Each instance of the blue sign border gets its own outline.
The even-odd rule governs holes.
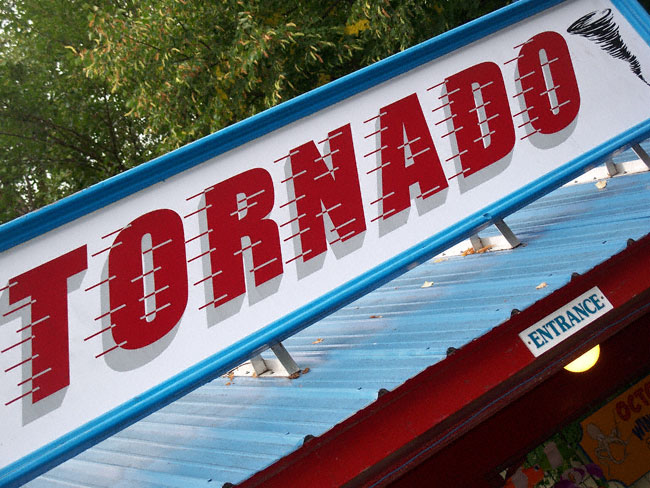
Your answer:
[[[619,149],[635,144],[650,136],[650,118],[569,162],[551,174],[537,180],[382,264],[269,325],[146,392],[0,470],[0,486],[19,486],[156,410],[170,403],[263,350],[312,324],[330,313],[466,238],[479,230],[508,215],[574,178],[586,170],[603,162]],[[538,13],[569,0],[520,0],[508,6],[423,43],[282,104],[105,181],[42,209],[0,226],[0,252],[11,248],[199,164],[207,160],[354,95]],[[611,0],[614,5],[646,42],[650,45],[650,17],[636,0]]]

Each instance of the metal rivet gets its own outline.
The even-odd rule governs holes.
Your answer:
[[[315,436],[309,434],[305,436],[303,440],[303,445],[315,438]]]

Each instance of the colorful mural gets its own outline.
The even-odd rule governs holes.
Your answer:
[[[506,480],[505,488],[640,488],[650,485],[647,479],[650,474],[650,376],[624,390],[625,391],[581,421],[574,422],[529,453],[521,467]]]
[[[580,422],[584,433],[581,444],[587,455],[600,465],[608,478],[619,480],[628,485],[633,483],[650,470],[650,376],[632,386],[596,412]]]

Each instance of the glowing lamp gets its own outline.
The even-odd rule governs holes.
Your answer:
[[[578,373],[586,371],[593,367],[597,361],[599,357],[600,351],[600,347],[601,346],[597,345],[585,353],[568,364],[564,368],[571,372]]]

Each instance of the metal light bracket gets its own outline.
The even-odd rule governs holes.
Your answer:
[[[632,146],[632,149],[642,162],[650,169],[650,157],[647,153],[641,146],[640,144],[636,144]]]
[[[292,377],[301,372],[300,368],[281,342],[270,346],[270,350],[274,353],[275,358],[264,358],[260,355],[254,356],[248,361],[239,366],[228,374],[234,377],[249,376],[255,376]]]
[[[471,245],[475,252],[488,248],[491,250],[506,250],[515,248],[521,245],[521,242],[503,219],[497,219],[493,223],[501,235],[500,236],[486,237],[481,237],[477,234],[472,235],[469,239]]]

